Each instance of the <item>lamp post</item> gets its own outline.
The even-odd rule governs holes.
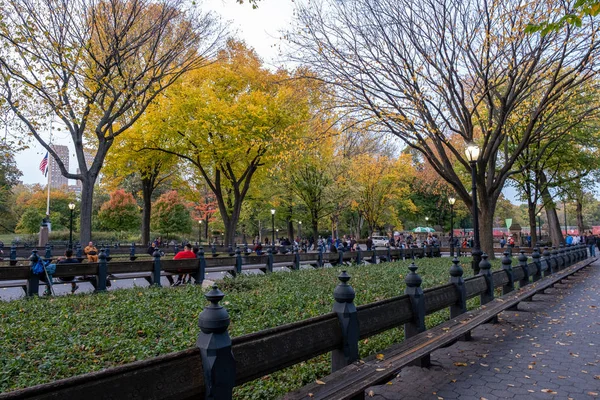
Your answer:
[[[299,235],[298,235],[301,240],[302,238],[301,228],[302,226],[302,221],[298,221],[298,230]]]
[[[275,242],[275,232],[274,221],[275,209],[271,209],[272,221],[272,241],[271,245],[274,246]]]
[[[425,224],[427,228],[428,224],[429,217],[426,216],[425,218],[426,224]]]
[[[455,203],[456,199],[453,197],[449,197],[448,200],[450,207],[450,216],[451,220],[450,229],[450,256],[453,257],[454,255],[453,224],[453,207]]]
[[[565,240],[568,234],[567,221],[566,201],[566,195],[565,198],[563,200],[564,220],[565,230],[565,236],[564,234]]]
[[[541,230],[541,211],[540,211],[535,215],[537,215],[538,225],[538,237],[537,244],[539,247],[539,243],[541,242],[542,235]]]
[[[72,235],[73,231],[73,213],[75,208],[75,204],[73,203],[69,203],[68,207],[70,210],[70,226],[69,245],[69,249],[72,249],[73,247],[73,239]]]
[[[201,219],[197,222],[199,222],[199,225],[198,230],[199,228],[198,237],[198,243],[200,246],[201,240],[201,236],[202,226],[203,220]]]
[[[473,217],[474,239],[474,243],[472,251],[472,267],[475,275],[479,273],[479,265],[482,253],[480,247],[479,227],[478,220],[477,189],[476,181],[477,167],[477,163],[480,153],[480,147],[474,143],[470,143],[466,145],[465,153],[466,157],[471,167],[472,187],[472,211]]]

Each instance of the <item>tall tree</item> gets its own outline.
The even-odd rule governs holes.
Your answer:
[[[174,82],[185,72],[204,65],[217,48],[222,30],[214,16],[197,12],[195,7],[189,8],[183,0],[7,0],[0,5],[2,20],[0,24],[0,97],[20,120],[28,134],[34,137],[53,157],[65,177],[82,181],[80,226],[80,240],[86,243],[90,238],[94,185],[100,173],[104,160],[116,137],[129,128],[140,116],[157,95]],[[56,117],[69,133],[76,155],[79,173],[70,173],[42,133],[44,124]],[[91,165],[86,163],[85,150],[94,155]]]
[[[155,147],[165,152],[176,155],[189,162],[205,180],[210,190],[214,193],[225,228],[225,242],[232,245],[244,200],[256,175],[282,158],[291,157],[298,143],[298,137],[304,133],[304,123],[310,118],[311,100],[311,87],[282,70],[273,72],[266,69],[254,51],[241,42],[229,40],[225,50],[221,51],[217,60],[208,67],[189,73],[160,100],[147,114],[150,124],[159,133],[168,137],[167,142],[157,143]]]
[[[496,203],[507,179],[514,173],[514,163],[543,125],[543,118],[565,99],[565,95],[594,77],[599,49],[595,25],[586,23],[579,27],[568,27],[544,36],[525,34],[526,25],[534,18],[558,18],[566,5],[557,1],[543,2],[467,0],[422,1],[418,0],[325,0],[298,5],[297,29],[286,36],[295,48],[291,58],[312,67],[335,88],[336,101],[349,112],[377,123],[382,130],[392,133],[423,155],[442,178],[452,185],[457,194],[469,207],[473,203],[465,176],[470,166],[464,154],[464,142],[477,142],[481,148],[476,174],[482,246],[484,251],[493,254],[492,222]],[[517,134],[511,123],[515,114],[526,117],[525,129],[519,131],[518,142],[504,160],[498,155],[506,138]]]

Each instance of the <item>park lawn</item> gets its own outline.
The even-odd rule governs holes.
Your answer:
[[[25,299],[0,303],[0,335],[2,342],[0,349],[0,392],[31,386],[181,350],[194,346],[198,331],[198,316],[207,302],[203,296],[205,290],[192,284],[177,289],[143,288],[121,289],[95,295],[85,294],[52,298]],[[219,285],[226,295],[222,303],[229,311],[231,319],[230,335],[237,336],[331,312],[334,290],[341,267],[273,273],[267,276],[247,275],[221,281]],[[409,261],[375,265],[344,267],[352,277],[350,284],[355,288],[357,305],[378,301],[402,294],[405,288],[404,279]],[[329,373],[329,355],[324,355],[236,388],[236,398],[249,399],[271,399]],[[451,263],[449,257],[417,260],[424,289],[448,282]],[[394,329],[360,342],[361,357],[381,350],[402,339],[402,329]],[[447,310],[427,317],[427,326],[433,326],[448,318]],[[472,274],[467,257],[462,262],[466,277]],[[474,299],[468,304],[476,308],[478,300]],[[496,260],[493,267],[498,268],[500,264]]]

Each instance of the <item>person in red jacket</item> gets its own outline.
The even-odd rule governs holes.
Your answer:
[[[174,256],[174,260],[187,259],[194,259],[196,258],[196,254],[194,253],[192,249],[192,245],[189,243],[185,245],[184,250],[179,252]],[[182,284],[185,280],[186,274],[182,274],[178,276],[178,280],[172,285],[174,286],[178,286]],[[191,280],[191,277],[188,279]]]

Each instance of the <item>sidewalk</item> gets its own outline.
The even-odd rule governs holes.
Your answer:
[[[592,266],[569,278],[569,281],[534,297],[533,302],[519,304],[519,311],[510,311],[500,314],[498,324],[487,324],[472,331],[473,341],[461,342],[431,354],[432,366],[429,370],[416,367],[405,367],[396,379],[385,385],[368,388],[365,399],[389,400],[396,399],[488,399],[600,399],[600,261],[596,261]]]

